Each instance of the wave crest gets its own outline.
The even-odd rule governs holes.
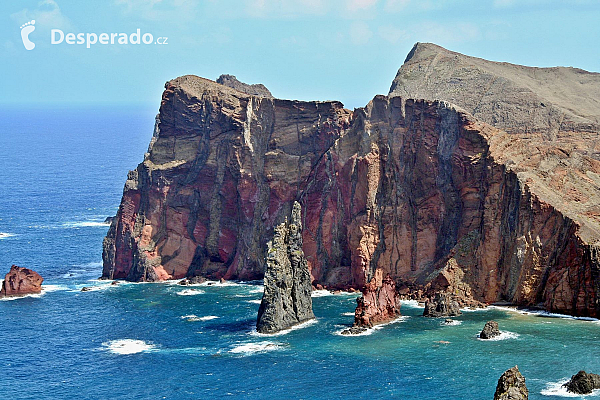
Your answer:
[[[118,339],[103,343],[103,349],[108,351],[114,354],[127,355],[150,351],[154,350],[156,346],[150,343],[146,342],[142,340],[128,339]]]

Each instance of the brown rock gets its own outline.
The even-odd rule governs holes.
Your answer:
[[[43,278],[36,272],[32,270],[14,265],[12,265],[10,271],[6,275],[0,291],[0,297],[13,296],[40,293],[42,289]]]
[[[396,318],[400,315],[400,302],[395,287],[395,283],[392,278],[388,275],[383,279],[383,269],[377,269],[373,277],[365,287],[362,292],[363,295],[357,299],[357,306],[355,312],[354,326],[361,327],[371,327],[377,324],[388,322]]]
[[[303,246],[312,281],[333,289],[364,287],[376,269],[421,291],[420,300],[444,287],[466,306],[504,301],[523,306],[543,305],[549,311],[585,316],[599,316],[600,254],[596,242],[600,241],[600,152],[597,132],[572,112],[554,135],[534,116],[534,131],[524,129],[519,121],[509,133],[478,121],[462,109],[442,101],[426,101],[394,96],[376,96],[368,105],[351,112],[337,102],[297,102],[250,95],[195,76],[186,76],[167,82],[154,135],[144,162],[128,175],[119,211],[103,243],[104,277],[112,279],[149,280],[178,279],[188,276],[249,280],[263,278],[267,242],[295,198],[305,208]],[[416,48],[405,66],[413,71],[427,70],[434,58]],[[435,79],[420,77],[426,87],[447,85],[432,63]],[[577,94],[588,105],[595,100],[586,89]],[[461,95],[479,100],[483,92],[466,91]],[[593,82],[597,75],[580,72],[582,79]],[[520,105],[518,95],[504,103]],[[437,60],[447,62],[447,55],[442,54]],[[554,110],[567,110],[559,102]]]

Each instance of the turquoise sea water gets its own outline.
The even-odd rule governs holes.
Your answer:
[[[143,109],[84,108],[75,110],[0,110],[0,275],[14,264],[31,268],[44,275],[46,287],[42,295],[0,301],[0,399],[211,399],[215,398],[316,399],[375,398],[421,399],[492,399],[498,377],[516,363],[527,380],[531,399],[559,399],[567,395],[558,384],[581,369],[600,373],[600,323],[519,313],[497,308],[463,313],[456,325],[442,325],[442,320],[421,318],[422,309],[411,303],[402,304],[403,317],[364,336],[346,337],[338,333],[352,322],[356,295],[317,292],[313,300],[316,321],[277,336],[257,335],[253,329],[262,287],[259,282],[217,284],[182,287],[173,283],[112,285],[95,280],[101,273],[101,243],[108,227],[100,222],[116,212],[127,170],[134,168],[143,156],[151,136],[155,111]],[[481,341],[476,337],[486,321],[496,319],[505,334],[497,341]],[[92,286],[94,290],[81,293],[82,286]]]

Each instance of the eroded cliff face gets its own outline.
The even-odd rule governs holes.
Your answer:
[[[185,76],[166,83],[155,133],[143,163],[129,173],[118,214],[104,242],[104,277],[134,280],[157,280],[198,275],[220,279],[262,279],[265,259],[265,245],[273,235],[273,227],[282,222],[319,160],[349,124],[351,115],[339,102],[299,102],[252,96],[195,76]]]
[[[230,279],[260,279],[263,275],[267,240],[273,236],[273,227],[282,222],[296,199],[303,205],[303,248],[313,281],[333,288],[364,287],[379,269],[400,283],[423,285],[435,280],[449,264],[461,272],[459,290],[484,303],[504,300],[523,305],[542,305],[551,311],[598,316],[598,214],[597,208],[600,163],[578,152],[569,153],[561,144],[538,143],[530,137],[508,134],[479,121],[450,103],[377,96],[365,107],[350,112],[337,102],[298,102],[251,96],[198,77],[186,76],[167,82],[154,138],[143,163],[129,174],[119,212],[104,242],[104,277],[137,280],[156,280],[196,275]],[[568,193],[586,200],[574,205]]]

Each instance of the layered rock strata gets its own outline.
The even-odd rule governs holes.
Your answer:
[[[264,291],[257,317],[257,332],[262,333],[275,333],[314,318],[311,295],[312,289],[309,271],[302,247],[302,232],[301,207],[299,203],[294,202],[289,223],[287,221],[278,225],[275,229],[273,240],[267,244],[268,249],[264,279]]]
[[[424,101],[395,96],[376,96],[366,107],[348,111],[338,102],[297,102],[250,95],[199,77],[186,76],[167,82],[154,135],[144,161],[128,177],[117,217],[112,223],[104,243],[104,278],[152,280],[201,276],[213,279],[261,279],[265,269],[266,244],[297,198],[303,207],[303,247],[313,283],[335,289],[364,287],[380,269],[391,278],[422,289],[450,268],[461,282],[448,282],[445,291],[482,303],[505,301],[524,306],[541,306],[551,311],[584,316],[599,316],[600,304],[598,300],[600,217],[600,163],[581,149],[595,147],[595,132],[558,130],[556,141],[544,140],[545,133],[519,133],[518,125],[510,134],[479,121],[462,109],[442,101]],[[417,71],[416,60],[426,69],[429,58],[420,56],[418,47],[407,62]],[[583,129],[584,124],[572,123],[569,129]]]
[[[391,321],[400,315],[400,303],[395,283],[389,274],[384,278],[382,269],[377,269],[372,279],[366,284],[361,297],[357,298],[357,306],[355,310],[355,314],[354,327],[372,327],[375,325]]]
[[[6,275],[2,284],[2,288],[0,290],[0,297],[11,296],[16,296],[30,294],[41,293],[43,278],[36,272],[27,268],[12,265],[10,270]]]
[[[526,380],[520,372],[517,366],[515,366],[504,372],[498,381],[497,387],[494,396],[494,400],[528,400],[528,390],[526,386]]]

